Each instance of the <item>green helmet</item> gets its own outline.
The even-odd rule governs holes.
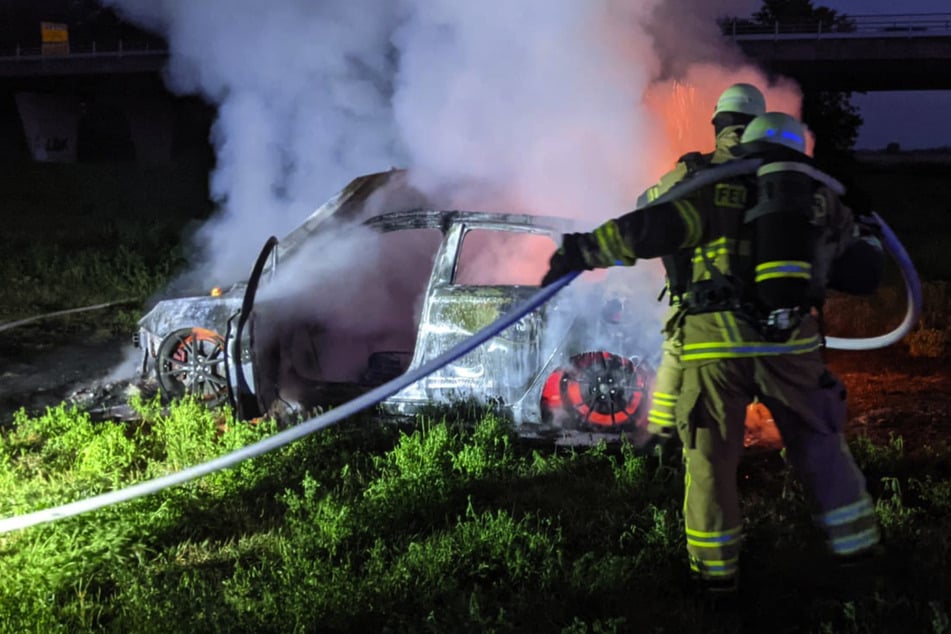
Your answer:
[[[754,118],[746,127],[739,142],[744,143],[762,141],[779,144],[795,150],[801,153],[805,153],[805,130],[803,125],[795,118],[785,113],[779,112],[768,112]]]
[[[727,88],[718,98],[713,115],[715,117],[722,112],[740,113],[755,116],[764,114],[766,110],[765,98],[761,91],[753,85],[746,83],[736,83]]]

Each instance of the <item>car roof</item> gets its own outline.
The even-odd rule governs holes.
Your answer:
[[[388,171],[359,176],[319,207],[296,228],[282,238],[277,247],[279,257],[283,258],[295,251],[313,235],[328,225],[359,222],[383,232],[416,228],[435,228],[445,232],[451,224],[460,222],[496,227],[501,230],[541,233],[565,232],[571,228],[573,221],[563,218],[496,212],[453,210],[433,208],[433,203],[409,182],[408,170],[392,169]]]
[[[566,218],[497,212],[417,209],[413,210],[391,212],[368,218],[363,224],[383,232],[405,229],[414,229],[433,228],[445,232],[451,225],[458,224],[476,225],[482,227],[490,227],[494,229],[521,232],[546,233],[563,232],[571,228],[573,222]]]

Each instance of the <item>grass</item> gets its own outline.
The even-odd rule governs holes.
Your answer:
[[[311,631],[466,632],[730,632],[742,621],[754,631],[883,632],[892,631],[947,632],[951,593],[951,484],[948,447],[933,448],[912,462],[905,455],[900,437],[881,447],[859,437],[851,445],[868,478],[895,566],[881,588],[862,596],[821,587],[827,566],[802,493],[777,455],[746,466],[740,480],[746,523],[743,566],[744,604],[740,614],[715,614],[689,593],[682,533],[682,484],[678,460],[640,457],[627,445],[564,451],[522,445],[508,422],[487,414],[473,426],[422,417],[413,432],[365,419],[353,420],[227,470],[154,495],[72,518],[0,536],[0,632],[307,632]],[[14,427],[0,438],[0,513],[7,516],[66,502],[182,468],[275,433],[273,423],[236,424],[225,411],[210,412],[195,402],[181,401],[165,412],[155,403],[135,402],[143,420],[137,423],[92,422],[85,413],[60,406],[34,418],[20,412]]]
[[[187,261],[180,244],[186,229],[210,213],[205,179],[196,159],[184,158],[177,163],[163,166],[139,166],[132,164],[59,164],[13,163],[5,165],[4,177],[0,179],[0,198],[3,204],[4,228],[0,240],[0,323],[43,313],[118,300],[133,300],[129,306],[72,318],[117,333],[130,333],[145,301],[168,283]]]
[[[435,407],[415,421],[413,431],[359,417],[236,467],[157,494],[75,517],[0,536],[0,632],[562,632],[571,634],[638,631],[661,632],[951,632],[951,446],[935,445],[909,455],[899,435],[880,445],[860,436],[849,443],[868,480],[889,549],[883,584],[861,593],[858,579],[834,581],[802,491],[777,454],[748,458],[739,479],[745,522],[740,613],[714,613],[691,593],[683,544],[682,477],[678,457],[644,458],[626,445],[564,451],[523,444],[505,420],[471,408],[458,415]],[[204,191],[187,168],[163,167],[23,165],[0,188],[9,219],[0,238],[0,321],[86,304],[148,295],[162,286],[184,260],[178,244],[182,228],[208,212]],[[134,423],[94,422],[85,412],[61,406],[34,417],[21,412],[0,437],[0,516],[7,517],[95,495],[198,463],[276,432],[274,423],[245,424],[186,400],[165,411],[157,403],[136,401],[141,420]],[[933,239],[949,216],[932,204],[947,185],[941,179],[897,187],[902,174],[872,173],[867,183],[880,211],[912,250],[926,283],[926,315],[920,331],[946,329],[948,262]],[[830,305],[829,319],[851,335],[872,336],[900,320],[902,289],[893,283],[872,299]],[[135,307],[103,317],[104,327],[127,331],[139,314]]]

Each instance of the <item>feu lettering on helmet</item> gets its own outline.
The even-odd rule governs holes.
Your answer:
[[[720,183],[715,186],[714,195],[714,204],[719,207],[742,209],[746,208],[747,194],[747,188],[743,186]]]

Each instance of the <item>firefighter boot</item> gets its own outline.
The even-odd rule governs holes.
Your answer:
[[[844,600],[852,600],[872,595],[877,591],[882,590],[888,575],[887,568],[887,554],[885,549],[880,543],[855,554],[842,556],[833,556],[833,571],[828,580],[836,587],[832,590]]]
[[[722,578],[695,578],[696,586],[700,600],[706,609],[713,612],[723,613],[736,612],[739,607],[739,591],[738,576],[734,576]]]

